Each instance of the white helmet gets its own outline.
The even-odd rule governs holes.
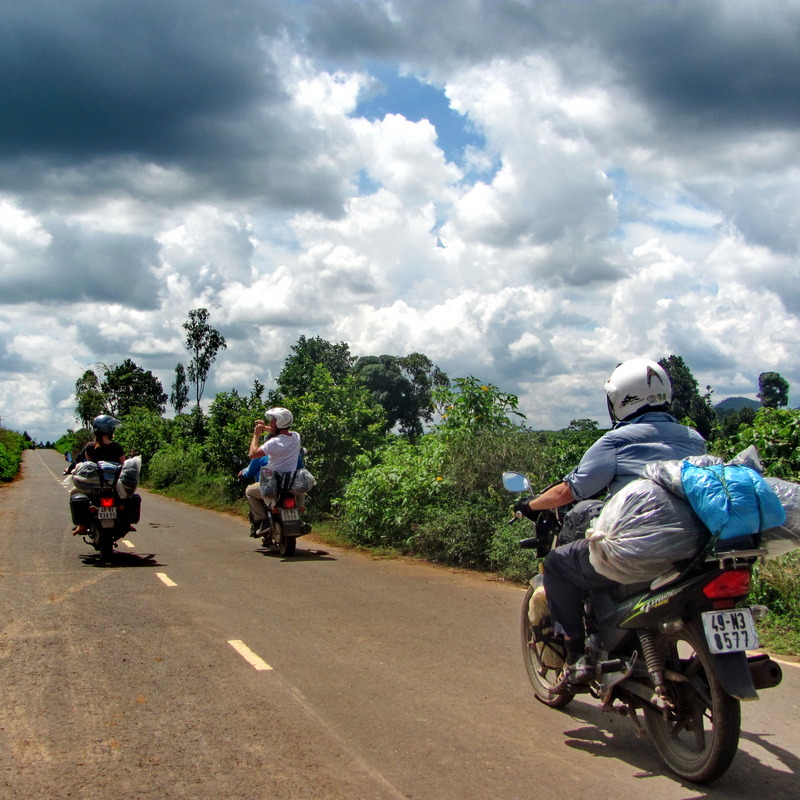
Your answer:
[[[293,419],[293,414],[288,409],[281,407],[275,407],[265,411],[265,417],[268,422],[270,418],[275,420],[278,429],[287,429],[292,425]]]
[[[607,394],[609,412],[613,422],[624,420],[649,407],[659,407],[668,404],[672,397],[672,389],[670,379],[665,369],[656,362],[643,358],[634,358],[619,364],[608,379],[604,387]]]

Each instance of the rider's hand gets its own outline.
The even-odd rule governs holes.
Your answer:
[[[538,512],[531,510],[528,504],[535,498],[532,496],[527,496],[515,502],[514,507],[514,511],[520,513],[527,518],[534,521],[538,516]]]

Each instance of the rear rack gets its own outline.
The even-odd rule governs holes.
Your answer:
[[[728,568],[737,566],[738,562],[751,562],[756,559],[762,558],[769,552],[764,548],[754,548],[756,549],[738,550],[731,550],[706,554],[705,562],[719,562],[722,567]]]

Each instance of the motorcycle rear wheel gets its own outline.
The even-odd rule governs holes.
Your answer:
[[[666,719],[661,711],[645,706],[644,715],[647,728],[662,759],[671,770],[683,778],[698,783],[704,783],[716,779],[728,769],[737,751],[740,732],[741,714],[739,701],[724,692],[714,671],[711,657],[703,632],[696,626],[688,626],[684,630],[659,637],[658,644],[664,658],[665,668],[685,677],[687,682],[668,681],[669,696],[676,706]]]
[[[272,522],[275,530],[274,536],[280,555],[286,557],[290,557],[294,555],[296,548],[296,537],[288,537],[284,532],[282,522],[277,518]]]
[[[113,528],[106,528],[96,525],[92,538],[95,542],[95,546],[99,553],[101,561],[106,562],[110,562],[113,557],[115,539],[113,533]]]
[[[575,697],[574,692],[562,688],[556,691],[554,687],[560,675],[560,668],[546,665],[548,652],[553,653],[555,644],[552,639],[549,617],[544,617],[537,626],[530,622],[528,612],[529,604],[534,591],[534,587],[529,587],[523,603],[521,617],[521,640],[524,664],[537,700],[551,708],[563,708]],[[556,653],[562,657],[564,653]]]

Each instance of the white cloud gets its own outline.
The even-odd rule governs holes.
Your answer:
[[[231,20],[227,4],[209,3],[186,32],[155,16],[142,24],[174,46],[158,54],[163,80],[129,72],[140,53],[134,43],[115,54],[99,41],[93,51],[67,13],[61,33],[66,77],[86,75],[94,112],[70,128],[61,116],[76,88],[46,72],[46,62],[26,62],[24,99],[30,114],[0,140],[0,387],[4,422],[50,439],[72,425],[71,387],[86,367],[130,358],[159,375],[168,392],[175,363],[186,360],[181,326],[191,308],[206,307],[229,342],[211,372],[207,394],[272,380],[300,334],[348,342],[356,355],[422,351],[454,377],[470,374],[520,394],[522,408],[536,427],[560,427],[577,417],[606,418],[601,389],[607,373],[624,356],[681,354],[700,382],[754,396],[758,373],[775,369],[795,384],[800,286],[797,263],[800,120],[786,97],[796,96],[796,70],[785,32],[794,18],[794,4],[778,2],[756,26],[748,13],[729,14],[723,4],[682,4],[683,16],[626,4],[589,4],[581,12],[545,3],[518,8],[513,16],[496,3],[441,3],[436,13],[449,16],[449,26],[430,26],[431,4],[279,3],[270,5],[269,19],[251,17],[246,3]],[[375,120],[358,117],[359,105],[383,72],[393,69],[439,88],[486,144],[473,137],[461,159],[444,150],[431,114],[413,107],[413,98],[387,98],[389,111]],[[193,66],[193,85],[175,84],[171,53]],[[113,64],[104,77],[113,92],[103,96],[86,64]],[[25,34],[46,47],[50,23],[30,19]],[[108,7],[94,25],[111,28],[117,8]],[[679,19],[703,34],[699,53]],[[47,132],[35,127],[43,108],[55,118]],[[742,68],[730,66],[731,45],[738,46]],[[674,60],[674,42],[683,41],[682,60]]]

